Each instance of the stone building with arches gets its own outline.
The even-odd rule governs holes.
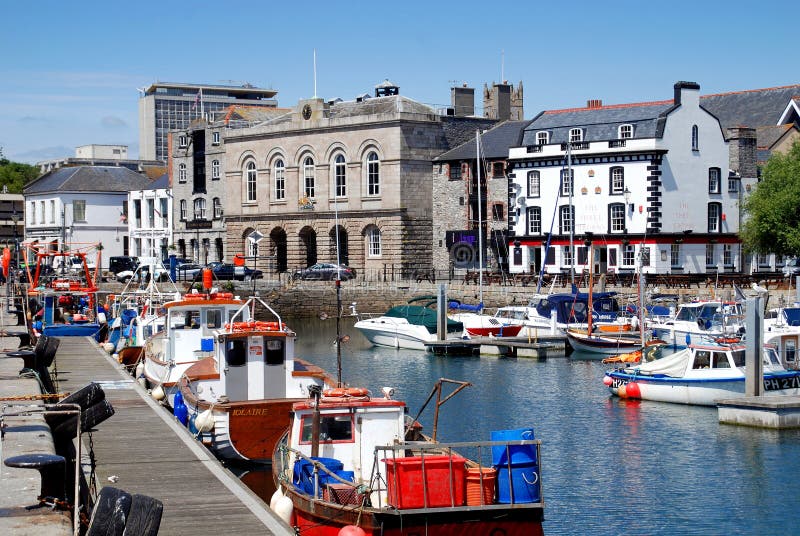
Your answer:
[[[431,162],[438,155],[474,136],[475,129],[493,125],[495,120],[476,117],[449,116],[399,94],[399,88],[387,81],[375,87],[375,97],[363,96],[353,101],[305,99],[285,114],[251,127],[225,132],[224,208],[226,231],[226,258],[238,253],[258,257],[258,267],[280,272],[336,260],[355,268],[360,275],[376,277],[385,270],[407,274],[432,268],[431,240],[433,213]],[[246,237],[256,229],[266,237],[255,247]]]

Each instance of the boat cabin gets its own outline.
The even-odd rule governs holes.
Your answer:
[[[226,293],[217,293],[201,294],[186,294],[180,301],[168,302],[165,306],[167,313],[165,340],[167,341],[166,356],[184,356],[188,353],[194,353],[195,359],[214,353],[215,333],[235,317],[244,321],[249,320],[249,309],[244,307],[245,301],[234,299],[232,294]]]

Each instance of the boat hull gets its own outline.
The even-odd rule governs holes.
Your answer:
[[[82,324],[52,324],[48,325],[43,328],[43,334],[47,336],[61,337],[70,336],[82,337],[83,336],[93,336],[101,329],[98,323],[84,323]]]
[[[718,400],[736,398],[745,396],[745,376],[730,378],[704,379],[687,379],[664,377],[648,377],[616,371],[605,373],[611,382],[609,388],[612,394],[624,398],[636,398],[644,400],[694,405],[715,406]],[[800,396],[800,372],[791,372],[764,375],[764,396]],[[628,387],[635,383],[635,388]]]
[[[628,336],[623,336],[619,337],[612,335],[592,335],[577,333],[570,331],[565,332],[569,343],[575,351],[576,350],[587,353],[596,353],[608,355],[613,355],[633,352],[641,349],[641,341]]]
[[[413,536],[423,534],[434,534],[438,536],[464,536],[496,534],[511,536],[543,536],[543,510],[533,508],[516,508],[499,506],[491,509],[477,509],[466,507],[462,509],[430,509],[424,512],[414,511],[383,513],[367,510],[361,510],[353,505],[335,505],[318,501],[312,502],[290,489],[286,493],[292,500],[294,507],[292,525],[298,528],[300,534],[308,536],[337,536],[342,528],[349,525],[357,525],[369,536]]]
[[[465,327],[465,329],[470,336],[497,337],[514,337],[518,335],[522,328],[522,325],[503,325],[505,326],[477,327]]]
[[[403,324],[381,323],[374,321],[359,321],[354,326],[363,334],[365,338],[374,345],[387,347],[420,350],[426,350],[425,343],[436,341],[436,336],[428,332],[426,328],[409,324]]]

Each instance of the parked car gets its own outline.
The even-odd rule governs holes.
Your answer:
[[[356,271],[353,269],[342,264],[338,266],[331,263],[318,263],[304,269],[296,270],[292,279],[311,280],[335,280],[339,271],[341,281],[346,281],[356,277]]]
[[[176,281],[192,281],[196,278],[201,278],[203,268],[201,265],[194,263],[186,262],[178,265],[176,269]]]
[[[794,277],[800,274],[800,258],[795,257],[791,259],[787,260],[783,268],[783,274],[785,278]]]
[[[82,273],[84,268],[83,259],[82,261],[81,257],[75,256],[76,257],[71,257],[66,261],[69,271],[73,273]],[[86,261],[86,266],[90,272],[94,271],[96,266],[95,262],[87,258]]]
[[[216,279],[221,280],[238,280],[247,281],[253,279],[263,279],[263,272],[260,270],[254,270],[245,266],[236,266],[232,264],[219,264],[213,268],[213,274]]]
[[[113,256],[109,258],[109,271],[115,275],[119,274],[120,272],[127,271],[134,272],[138,264],[138,258],[131,256]]]
[[[125,270],[117,274],[117,280],[122,283],[127,283],[135,276],[140,277],[142,281],[148,281],[150,277],[149,270],[149,265],[139,266],[138,271]],[[160,282],[169,281],[169,271],[157,264],[155,265],[155,275],[156,281]]]

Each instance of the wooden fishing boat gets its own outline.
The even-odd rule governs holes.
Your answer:
[[[254,297],[247,303],[251,305],[257,300],[275,314],[276,321],[232,321],[214,332],[214,353],[192,364],[180,377],[178,393],[173,403],[174,414],[195,433],[197,437],[221,458],[269,462],[278,439],[290,424],[289,417],[293,403],[305,399],[310,385],[330,387],[336,383],[319,367],[294,357],[294,343],[296,335],[266,303]]]
[[[271,500],[271,507],[299,533],[311,536],[344,534],[395,535],[435,534],[444,536],[473,534],[542,535],[543,504],[540,474],[540,441],[532,439],[440,443],[423,437],[418,421],[406,418],[406,404],[393,398],[393,389],[383,388],[383,396],[373,397],[364,389],[345,389],[316,392],[309,399],[293,404],[291,426],[276,448],[272,467],[278,490]]]

